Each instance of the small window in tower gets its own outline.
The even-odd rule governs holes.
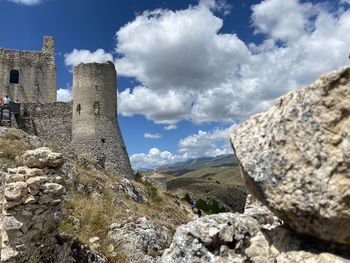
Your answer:
[[[94,115],[96,116],[100,115],[100,105],[98,101],[95,101],[93,106],[94,110]]]
[[[105,137],[104,139],[103,137],[101,140],[102,143],[105,143],[106,141]]]
[[[81,106],[79,103],[76,107],[76,112],[79,116],[81,111]]]
[[[10,73],[10,84],[18,84],[19,82],[19,71],[17,70],[11,70]]]

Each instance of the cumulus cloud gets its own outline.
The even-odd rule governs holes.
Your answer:
[[[66,89],[62,89],[62,88],[58,90],[57,91],[57,101],[60,101],[67,102],[72,100],[72,90],[68,88]]]
[[[325,72],[347,64],[350,41],[350,10],[328,10],[326,6],[306,4],[296,0],[266,0],[252,7],[252,25],[258,34],[262,34],[265,39],[262,43],[245,43],[234,34],[219,33],[225,20],[214,15],[210,5],[217,2],[208,0],[184,10],[175,11],[167,10],[155,10],[145,12],[116,32],[117,41],[116,50],[119,56],[115,61],[120,74],[136,78],[142,85],[122,92],[120,112],[126,116],[142,114],[156,123],[170,124],[174,125],[181,120],[189,120],[195,123],[201,123],[215,121],[232,122],[237,119],[243,119],[253,114],[267,109],[281,95],[310,83]]]
[[[157,148],[151,148],[148,153],[143,153],[133,154],[130,158],[131,163],[134,170],[137,170],[141,168],[156,168],[162,165],[173,163],[184,160],[184,158],[178,155],[174,155],[168,151],[161,151]]]
[[[102,49],[97,49],[96,51],[92,52],[88,50],[81,50],[75,49],[70,53],[68,53],[64,55],[65,59],[65,65],[70,68],[72,68],[77,65],[81,63],[90,63],[94,62],[101,63],[108,61],[113,61],[113,55],[107,52]]]
[[[36,5],[40,4],[44,2],[43,0],[7,0],[14,3],[19,4],[30,6]]]
[[[144,134],[144,138],[149,139],[160,139],[162,137],[161,134],[155,133],[156,134],[146,133]]]
[[[206,131],[200,130],[196,133],[181,139],[178,144],[178,154],[173,154],[168,151],[161,151],[157,148],[151,148],[148,153],[140,153],[131,155],[130,159],[134,169],[147,168],[156,168],[165,164],[170,164],[188,159],[205,156],[215,156],[224,154],[233,153],[232,149],[229,143],[229,135],[235,127],[237,125],[232,125],[227,128],[217,128],[211,131]]]
[[[178,144],[179,152],[184,157],[192,157],[211,156],[215,156],[224,154],[233,153],[232,149],[229,142],[229,135],[236,126],[236,123],[227,128],[217,128],[212,131],[207,131],[199,130],[197,134],[194,134],[180,140]]]
[[[308,16],[309,10],[312,5],[308,4],[302,4],[297,0],[289,0],[285,1],[275,0],[265,0],[259,4],[251,6],[253,11],[252,18],[254,24],[256,28],[256,32],[264,33],[275,39],[284,40],[294,40],[299,38],[304,35],[305,31],[308,21]]]
[[[177,129],[178,127],[178,126],[174,124],[171,124],[166,126],[165,125],[164,130],[168,131]]]
[[[191,107],[191,96],[183,91],[170,90],[160,94],[153,92],[148,88],[141,86],[137,86],[133,90],[127,89],[119,93],[118,100],[118,104],[119,112],[124,116],[131,116],[135,114],[143,114],[147,119],[152,120],[159,124],[163,124],[170,125],[177,122],[178,120],[187,118]]]

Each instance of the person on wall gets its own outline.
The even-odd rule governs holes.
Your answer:
[[[8,95],[7,94],[3,100],[3,104],[5,104],[5,105],[9,104],[11,100],[10,99]]]

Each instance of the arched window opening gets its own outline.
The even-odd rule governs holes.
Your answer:
[[[100,115],[100,105],[98,101],[95,101],[93,107],[94,111],[94,115],[96,116]]]
[[[19,71],[17,70],[11,70],[10,73],[10,84],[18,84],[19,82]]]
[[[76,112],[79,116],[81,112],[81,106],[79,103],[76,107]]]

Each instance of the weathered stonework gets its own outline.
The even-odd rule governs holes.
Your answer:
[[[110,62],[99,64],[97,63],[81,64],[74,68],[73,87],[73,108],[72,131],[72,146],[78,153],[94,159],[114,175],[132,178],[133,173],[117,119],[116,90],[116,73],[114,64]]]
[[[0,262],[14,263],[29,262],[36,262],[43,251],[47,252],[41,257],[51,257],[51,250],[54,250],[58,228],[61,218],[61,202],[63,197],[64,189],[62,185],[62,178],[58,175],[57,170],[62,164],[63,160],[61,153],[54,153],[48,148],[39,148],[35,150],[28,151],[21,157],[21,161],[24,166],[9,170],[5,177],[2,216],[1,239],[1,251]]]
[[[53,37],[45,36],[42,51],[22,51],[0,48],[0,96],[3,97],[8,94],[13,101],[19,100],[19,102],[40,102],[44,103],[56,101],[56,69],[54,57],[54,41]],[[19,73],[18,79],[18,83],[10,83],[10,77],[12,69]]]
[[[21,121],[22,129],[29,133],[34,134],[48,142],[52,142],[63,148],[69,146],[71,140],[72,124],[72,103],[68,102],[55,102],[51,103],[28,103],[22,104],[22,112]]]
[[[21,114],[15,114],[17,122],[13,121],[13,125],[39,137],[48,142],[54,143],[63,148],[74,148],[78,154],[96,161],[113,175],[133,178],[133,173],[117,119],[116,90],[116,73],[114,65],[110,62],[102,64],[79,64],[74,71],[74,86],[73,103],[67,102],[56,102],[56,68],[54,58],[54,38],[45,36],[42,51],[21,51],[6,49],[0,49],[0,98],[8,94],[11,100],[21,102]]]

